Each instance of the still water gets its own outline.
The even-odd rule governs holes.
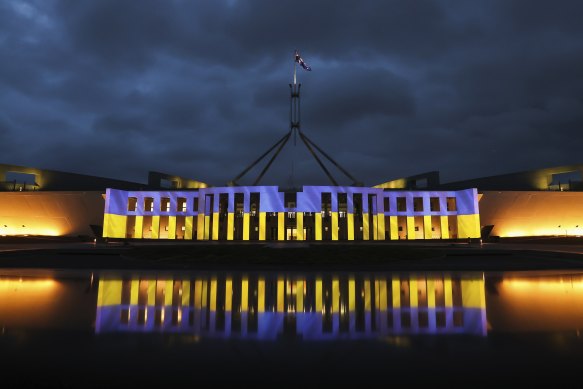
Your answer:
[[[583,323],[583,272],[474,273],[470,272],[242,272],[208,271],[204,272],[62,273],[28,270],[0,275],[0,345],[2,376],[12,386],[114,387],[136,384],[235,383],[245,386],[265,386],[267,380],[278,386],[321,383],[374,382],[390,376],[392,382],[446,379],[450,382],[494,381],[510,376],[537,382],[544,378],[556,381],[575,378],[583,358],[583,342],[579,336]]]

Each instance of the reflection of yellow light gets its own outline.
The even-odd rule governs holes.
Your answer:
[[[5,290],[17,291],[17,289],[23,289],[38,290],[54,288],[56,286],[56,282],[51,279],[27,279],[23,280],[22,278],[0,278],[0,293]]]
[[[505,279],[497,286],[498,295],[495,299],[496,303],[491,305],[496,308],[490,311],[487,318],[493,329],[505,331],[562,331],[583,328],[583,309],[580,303],[583,298],[583,276],[579,274],[572,275],[520,277]]]
[[[61,284],[54,280],[50,279],[6,278],[0,278],[0,318],[4,324],[13,323],[23,323],[27,322],[34,326],[40,317],[45,317],[49,314],[59,299],[54,298],[62,291]]]
[[[391,345],[399,347],[403,347],[407,348],[411,346],[411,343],[410,338],[401,336],[387,336],[389,337],[382,338],[382,340]]]
[[[194,336],[182,336],[179,338],[180,342],[185,343],[198,343],[200,340],[200,336],[196,335]]]
[[[547,291],[561,291],[566,289],[583,290],[583,277],[579,276],[575,277],[559,277],[551,279],[508,279],[503,281],[503,286],[515,289],[522,290],[532,289]]]

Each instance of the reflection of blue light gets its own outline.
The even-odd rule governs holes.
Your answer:
[[[147,306],[147,321],[140,325],[137,318],[139,306],[114,305],[97,307],[96,333],[117,332],[173,333],[188,334],[212,338],[232,338],[266,340],[274,340],[286,334],[284,321],[291,320],[295,327],[290,333],[305,340],[328,340],[341,339],[352,340],[373,338],[392,335],[423,335],[460,334],[485,335],[485,309],[477,308],[411,308],[389,309],[385,311],[365,311],[363,325],[358,330],[356,324],[356,312],[345,314],[333,313],[326,317],[320,312],[300,312],[296,313],[266,312],[257,314],[257,331],[250,330],[250,314],[246,312],[241,314],[240,329],[233,330],[233,312],[224,312],[224,328],[218,328],[217,312],[189,307],[178,308],[169,306],[157,308],[153,306]],[[176,324],[172,324],[172,310],[182,309],[182,321]],[[164,322],[156,325],[154,319],[156,309],[164,309]],[[462,325],[458,326],[454,325],[454,311],[463,314]],[[121,322],[123,309],[129,309],[129,321],[126,325]],[[445,315],[444,327],[439,327],[436,320],[438,312]],[[419,320],[420,313],[427,314],[427,326],[423,327]],[[407,314],[410,318],[410,325],[405,326],[401,319]],[[348,320],[348,326],[341,330],[341,319]],[[324,319],[331,320],[331,325],[325,330]],[[393,322],[388,322],[390,316]],[[192,321],[189,319],[192,313]]]
[[[202,337],[256,339],[276,339],[281,336],[311,340],[342,339],[362,339],[393,335],[486,334],[485,292],[483,274],[452,275],[446,274],[396,274],[377,272],[373,274],[287,274],[275,273],[257,274],[235,273],[217,275],[212,273],[190,274],[184,278],[151,275],[144,277],[101,279],[99,285],[95,332],[137,332],[193,334]]]

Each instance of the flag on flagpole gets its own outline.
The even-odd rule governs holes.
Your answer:
[[[298,50],[296,48],[295,53],[295,62],[297,62],[301,67],[307,71],[311,71],[312,70],[310,66],[309,67],[301,57]]]

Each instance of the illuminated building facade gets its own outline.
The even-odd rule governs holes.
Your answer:
[[[0,236],[58,236],[95,238],[102,236],[103,214],[105,199],[105,188],[112,187],[128,190],[160,189],[164,187],[178,189],[194,189],[207,186],[201,182],[173,175],[149,171],[147,184],[65,172],[4,164],[0,164]]]
[[[543,236],[576,237],[583,236],[583,193],[575,191],[484,191],[480,201],[480,216],[484,226],[492,226],[491,235],[495,236],[506,237]]]
[[[210,274],[177,279],[160,277],[106,278],[99,281],[95,328],[97,333],[118,332],[153,332],[186,333],[203,337],[267,339],[276,339],[282,336],[300,337],[305,340],[354,339],[393,335],[426,334],[451,334],[460,333],[485,336],[487,331],[484,279],[482,274],[458,276],[442,275],[400,275],[383,273],[372,275],[285,276],[272,274],[240,275],[220,275]]]
[[[498,175],[440,184],[439,172],[432,172],[390,181],[376,186],[380,188],[392,188],[413,189],[419,187],[429,188],[437,190],[457,190],[467,188],[477,188],[478,192],[482,237],[494,236],[503,238],[510,237],[550,236],[569,237],[583,236],[583,165],[566,165],[535,170]]]
[[[150,171],[147,183],[136,183],[83,175],[0,164],[0,236],[55,236],[128,239],[228,240],[242,241],[283,240],[404,240],[542,236],[583,236],[583,165],[565,166],[450,183],[440,183],[438,171],[389,181],[372,187],[350,186],[306,186],[296,192],[288,192],[275,186],[243,186],[211,187],[199,181]],[[8,173],[20,174],[21,179],[12,179]]]
[[[52,191],[48,192],[32,191],[14,192],[0,192],[0,236],[84,236],[91,237],[100,232],[103,219],[103,209],[104,201],[102,192],[96,191]]]
[[[202,187],[195,191],[131,191],[108,189],[106,193],[103,236],[108,238],[155,239],[274,241],[292,240],[341,241],[368,240],[394,240],[480,238],[480,226],[477,190],[473,189],[450,191],[413,191],[385,190],[377,188],[328,186],[305,186],[299,192],[282,192],[275,186]]]

